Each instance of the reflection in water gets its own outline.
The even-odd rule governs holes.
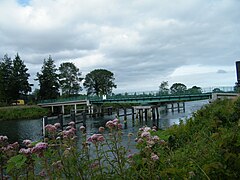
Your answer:
[[[8,136],[10,142],[14,142],[16,141],[21,142],[25,139],[30,139],[34,141],[42,139],[42,122],[40,118],[36,120],[31,120],[9,121],[0,121],[0,135],[4,135]],[[185,112],[173,112],[175,113],[170,112],[167,114],[161,114],[160,119],[158,123],[160,128],[165,129],[170,126],[174,124],[179,124],[179,119],[183,119],[187,117],[190,117],[192,113],[201,108],[203,105],[208,103],[208,100],[201,100],[203,101],[185,102]],[[107,116],[93,119],[93,118],[87,119],[87,132],[88,136],[98,132],[98,128],[101,126],[105,126],[106,122],[115,118],[114,114],[111,116]],[[127,127],[126,129],[122,129],[125,137],[123,138],[127,140],[127,136],[129,132],[136,134],[138,130],[142,125],[136,120],[133,127],[131,116],[128,116]],[[153,126],[152,121],[148,120],[146,124],[149,126]],[[56,120],[49,120],[49,123],[55,124]],[[67,117],[64,121],[66,123],[70,121]],[[121,123],[123,123],[123,117],[120,118]],[[78,128],[81,124],[77,126]]]

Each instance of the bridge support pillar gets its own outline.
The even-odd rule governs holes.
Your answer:
[[[180,112],[180,105],[178,101],[177,106],[178,112]]]
[[[145,109],[145,121],[147,124],[148,116],[148,109]]]
[[[64,105],[62,105],[62,114],[64,114]]]
[[[185,112],[185,102],[183,102],[183,112]]]
[[[174,103],[171,104],[171,110],[173,114],[174,112]]]
[[[135,115],[134,112],[135,114],[134,109],[132,106],[132,126],[135,126]]]
[[[155,118],[155,109],[156,108],[152,107],[152,119],[154,123],[156,119]]]
[[[54,106],[51,106],[51,111],[53,115],[54,112]]]
[[[77,113],[77,104],[74,104],[74,112]]]

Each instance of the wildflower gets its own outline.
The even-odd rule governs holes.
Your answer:
[[[68,123],[69,126],[74,127],[75,126],[75,122],[72,121]]]
[[[25,140],[23,140],[23,144],[27,146],[27,147],[31,145],[32,141],[27,139]]]
[[[146,132],[147,132],[151,130],[151,128],[150,127],[146,127],[142,130]]]
[[[85,128],[86,130],[85,126],[81,125],[83,126],[79,126],[81,127],[79,128],[81,132],[85,132]]]
[[[0,142],[7,141],[8,139],[8,137],[6,136],[0,136]]]
[[[142,143],[145,141],[141,138],[140,137],[137,141],[137,143],[141,144]]]
[[[143,133],[142,131],[141,137],[144,138],[149,138],[150,136],[150,132],[148,132],[144,131]]]
[[[99,127],[99,132],[102,133],[106,130],[105,129],[104,127]]]
[[[122,129],[122,124],[117,124],[118,129]]]
[[[153,161],[157,161],[159,158],[156,154],[152,153],[151,156],[151,158]]]
[[[156,142],[157,142],[161,139],[159,137],[155,135],[155,136],[152,137],[152,140]]]
[[[50,133],[55,133],[57,129],[54,125],[49,124],[45,126],[46,131]]]
[[[19,153],[23,154],[27,156],[31,154],[32,152],[32,148],[26,148],[28,149],[22,148],[19,150]]]
[[[88,138],[88,141],[93,143],[96,144],[98,142],[103,142],[105,140],[102,134],[93,134],[92,136]]]
[[[128,133],[128,137],[129,137],[133,136],[133,133]]]
[[[133,158],[133,154],[129,154],[128,157],[128,159],[132,159]]]
[[[54,125],[57,129],[61,127],[61,124],[59,123],[55,123]]]
[[[40,153],[44,150],[47,149],[48,145],[49,144],[42,142],[40,142],[36,144],[34,148],[33,146],[32,152],[35,153]]]
[[[61,161],[60,160],[58,161],[53,163],[52,166],[59,170],[63,169],[63,166]]]
[[[108,127],[110,129],[114,128],[115,126],[113,122],[114,121],[109,121],[106,123],[106,127]]]
[[[149,140],[146,142],[148,146],[152,147],[155,143],[153,140]]]
[[[165,140],[160,140],[160,144],[163,145],[167,144],[166,143]]]

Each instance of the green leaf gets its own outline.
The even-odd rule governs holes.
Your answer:
[[[19,169],[24,165],[27,159],[24,155],[18,155],[14,156],[8,160],[7,169],[6,168],[7,172],[8,173],[14,169],[14,168]]]

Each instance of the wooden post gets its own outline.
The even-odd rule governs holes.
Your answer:
[[[147,114],[148,110],[149,109],[145,108],[145,121],[147,124]]]
[[[45,115],[42,119],[42,123],[43,127],[42,125],[43,130],[42,128],[43,136],[44,138],[46,134],[45,130],[45,127],[48,123],[48,117],[46,116]]]
[[[172,112],[173,114],[174,112],[174,103],[171,104],[172,108],[171,106]]]
[[[71,119],[75,124],[76,122],[76,116],[74,111],[71,111]]]
[[[102,105],[100,108],[100,113],[101,117],[104,117],[104,107]]]
[[[159,112],[158,105],[156,108],[157,120],[159,120]]]
[[[177,104],[178,112],[180,112],[180,106],[179,101]]]
[[[185,112],[185,102],[183,102],[183,112]]]
[[[132,125],[134,128],[135,124],[135,119],[134,108],[132,106]]]
[[[124,121],[127,120],[127,110],[128,109],[124,108]]]
[[[117,117],[119,117],[119,108],[117,108],[116,111]]]
[[[86,112],[83,112],[83,125],[86,129]]]
[[[155,109],[156,108],[152,107],[152,119],[154,123],[156,119],[155,118]]]
[[[64,115],[60,114],[59,113],[58,118],[61,128],[62,131],[63,129],[63,116]]]

